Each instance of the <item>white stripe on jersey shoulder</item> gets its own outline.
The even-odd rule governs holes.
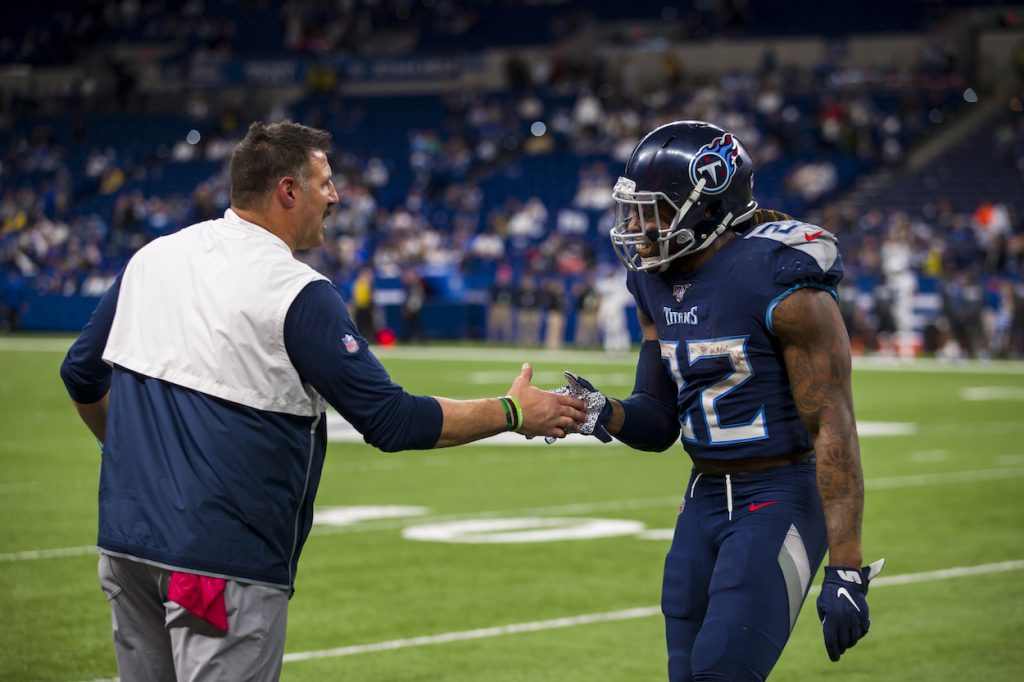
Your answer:
[[[818,226],[794,220],[761,223],[745,235],[743,239],[758,238],[770,239],[805,253],[814,259],[823,272],[827,272],[834,264],[838,257],[838,241],[834,234]]]

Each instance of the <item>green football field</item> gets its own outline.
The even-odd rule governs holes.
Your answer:
[[[290,611],[283,680],[433,681],[662,680],[666,667],[658,605],[661,567],[688,473],[687,458],[679,447],[662,454],[641,453],[576,436],[551,446],[515,438],[429,453],[385,454],[351,441],[342,427],[330,449],[317,501],[319,518],[304,552]],[[952,367],[926,362],[910,366],[858,365],[853,378],[867,487],[864,559],[887,558],[886,571],[871,588],[872,633],[836,665],[826,657],[813,607],[818,578],[773,680],[1018,680],[1024,666],[1024,386],[1024,363],[966,364]],[[0,600],[0,680],[104,681],[116,676],[108,609],[96,579],[96,494],[99,452],[67,400],[57,372],[67,339],[0,338]],[[524,358],[534,361],[536,385],[555,387],[562,369],[575,369],[611,395],[627,395],[632,385],[633,357],[613,358],[597,353],[430,347],[379,352],[394,379],[413,392],[468,397],[503,395]]]

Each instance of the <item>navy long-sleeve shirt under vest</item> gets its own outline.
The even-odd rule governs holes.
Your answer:
[[[752,226],[691,272],[629,273],[627,284],[639,308],[655,323],[663,361],[678,387],[677,403],[684,447],[692,457],[725,460],[778,456],[806,452],[813,447],[812,439],[797,413],[780,345],[772,330],[772,314],[776,306],[793,292],[806,287],[822,288],[836,297],[835,287],[842,278],[843,268],[835,237],[821,228],[794,220]]]
[[[60,372],[73,401],[91,404],[111,392],[101,471],[98,545],[101,550],[172,568],[292,589],[298,557],[312,525],[313,506],[326,450],[326,425],[322,414],[313,417],[256,409],[105,363],[102,358],[117,306],[121,283],[120,275],[67,355]],[[410,395],[392,381],[357,330],[338,291],[327,281],[309,282],[289,306],[283,327],[286,354],[300,377],[361,432],[366,442],[386,451],[432,448],[441,434],[442,409],[434,398]]]

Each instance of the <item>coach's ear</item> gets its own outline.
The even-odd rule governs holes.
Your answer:
[[[297,200],[296,195],[296,191],[298,184],[295,178],[291,176],[284,176],[278,180],[275,190],[275,196],[282,206],[289,209],[294,208]]]

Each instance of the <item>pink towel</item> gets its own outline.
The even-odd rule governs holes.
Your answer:
[[[225,632],[229,631],[224,596],[226,583],[224,579],[173,571],[168,588],[168,599],[180,605],[190,612],[203,619]]]

